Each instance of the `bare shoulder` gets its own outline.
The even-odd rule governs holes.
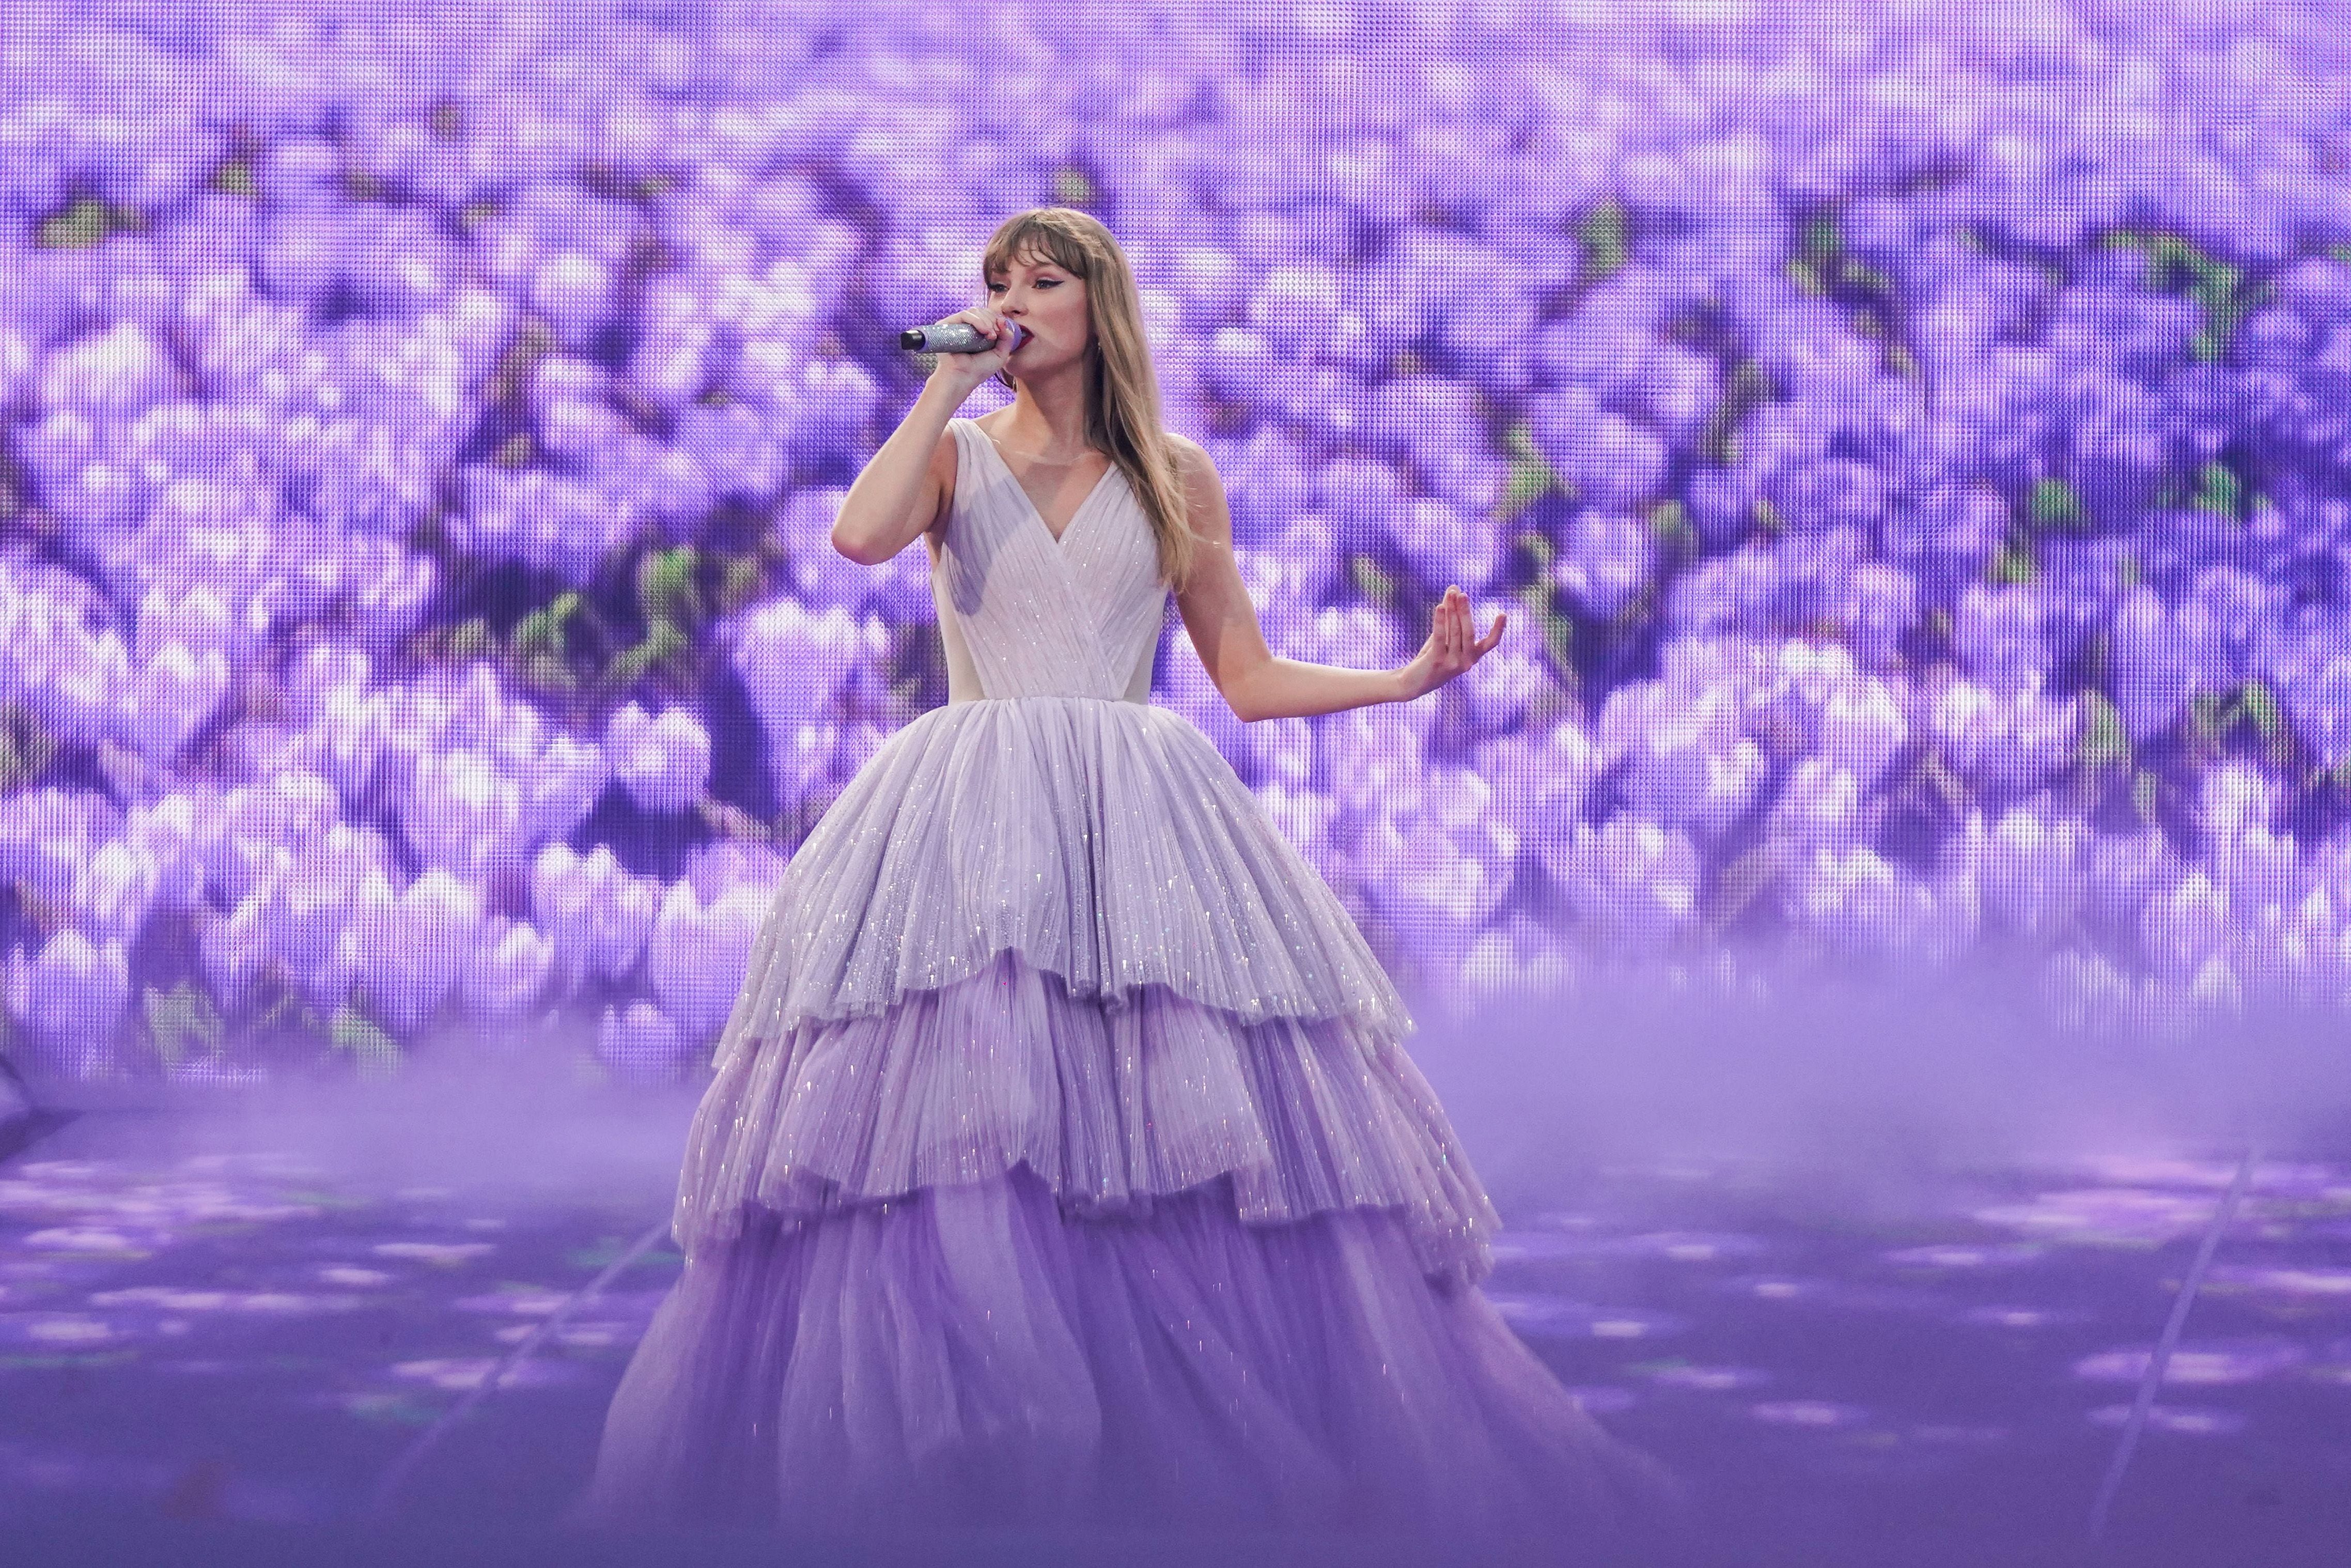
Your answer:
[[[1169,430],[1165,434],[1179,474],[1189,483],[1215,474],[1213,462],[1205,447],[1189,437]]]
[[[1228,503],[1210,455],[1199,443],[1170,430],[1167,434],[1171,456],[1184,496],[1188,530],[1200,540],[1229,544],[1230,537]]]
[[[1179,481],[1185,489],[1187,500],[1211,508],[1223,487],[1209,453],[1199,443],[1170,430],[1167,434],[1171,457]]]

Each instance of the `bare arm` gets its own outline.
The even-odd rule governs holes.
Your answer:
[[[961,309],[945,319],[973,324],[999,347],[978,354],[940,354],[914,404],[860,473],[844,497],[831,530],[832,545],[845,557],[864,565],[881,565],[934,528],[946,509],[956,476],[957,455],[947,425],[976,387],[1002,369],[1012,350],[999,312],[990,305]]]
[[[1177,597],[1178,608],[1202,664],[1237,716],[1243,720],[1316,715],[1417,696],[1458,674],[1498,643],[1508,616],[1499,616],[1483,640],[1472,635],[1468,601],[1453,589],[1436,611],[1430,640],[1409,664],[1394,671],[1358,671],[1272,656],[1233,557],[1229,508],[1224,490],[1205,449],[1176,436],[1177,463],[1184,475],[1189,519],[1199,553],[1190,583]]]
[[[930,529],[942,514],[956,476],[956,455],[946,427],[966,397],[951,386],[929,381],[896,430],[882,444],[857,476],[845,496],[831,529],[831,543],[845,557],[864,565],[881,565]]]

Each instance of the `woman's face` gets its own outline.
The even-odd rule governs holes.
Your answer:
[[[1006,369],[1019,376],[1035,376],[1067,363],[1081,362],[1092,339],[1085,280],[1040,254],[1033,253],[1013,258],[1008,269],[987,277],[987,301],[1006,318],[1019,322],[1030,334],[1007,361]]]

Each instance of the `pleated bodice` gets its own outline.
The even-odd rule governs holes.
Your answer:
[[[1123,472],[1114,465],[1101,477],[1056,540],[987,433],[971,421],[956,418],[948,426],[958,445],[957,479],[944,546],[932,570],[933,592],[947,657],[950,703],[1033,695],[1085,696],[1148,704],[1154,657],[1170,590],[1159,578],[1156,546]]]

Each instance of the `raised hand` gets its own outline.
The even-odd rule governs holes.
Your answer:
[[[958,311],[942,319],[948,322],[969,322],[998,345],[987,352],[972,354],[939,353],[928,381],[946,385],[965,395],[1000,371],[1019,345],[1009,341],[1011,325],[993,305],[984,304]]]
[[[1476,662],[1497,644],[1507,623],[1507,612],[1499,612],[1489,631],[1483,637],[1476,636],[1468,597],[1456,585],[1448,588],[1433,612],[1431,634],[1416,656],[1398,672],[1405,701],[1437,688],[1474,665]]]

